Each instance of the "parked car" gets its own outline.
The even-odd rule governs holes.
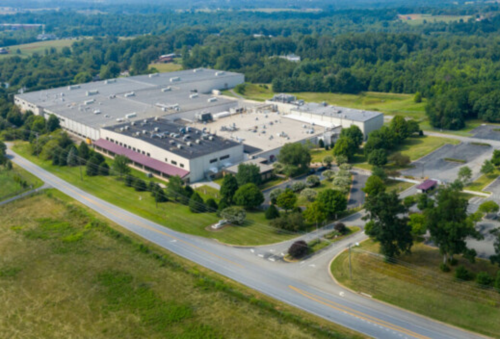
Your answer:
[[[327,168],[326,166],[322,166],[318,168],[317,171],[318,172],[322,172],[328,169]]]
[[[316,173],[316,170],[312,168],[307,172],[307,175],[311,175]]]

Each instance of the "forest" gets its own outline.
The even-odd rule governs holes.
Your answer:
[[[464,127],[466,119],[480,119],[490,122],[500,122],[500,93],[498,84],[500,72],[500,10],[495,3],[474,6],[442,7],[416,7],[327,10],[313,13],[299,12],[282,12],[272,13],[245,11],[225,11],[203,12],[192,11],[124,14],[120,13],[88,15],[69,9],[56,11],[24,12],[4,16],[4,22],[50,23],[45,29],[62,37],[77,37],[71,48],[65,47],[58,51],[54,47],[28,57],[14,56],[0,59],[0,82],[9,85],[2,88],[2,110],[0,114],[5,120],[9,111],[13,93],[21,89],[29,91],[114,77],[126,69],[132,74],[141,74],[153,71],[147,66],[160,55],[175,52],[181,55],[183,68],[208,67],[244,73],[247,82],[272,84],[274,92],[321,92],[356,93],[367,91],[402,93],[419,93],[428,100],[426,111],[432,126],[447,129],[459,129]],[[452,22],[430,22],[419,25],[410,25],[397,19],[399,13],[417,13],[423,12],[437,15],[469,15],[471,19]],[[0,40],[5,45],[26,42],[28,32],[0,31]],[[301,57],[301,62],[296,63],[277,57],[293,53]]]

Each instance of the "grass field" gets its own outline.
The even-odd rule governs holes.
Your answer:
[[[412,137],[407,139],[398,147],[389,153],[401,152],[402,154],[410,157],[411,161],[414,161],[430,153],[447,144],[457,145],[461,142],[455,139],[430,136],[425,136],[421,137]],[[355,156],[353,163],[355,167],[371,170],[372,166],[368,164],[362,150]]]
[[[271,299],[220,276],[120,230],[118,225],[105,223],[104,219],[71,200],[57,191],[51,190],[50,194],[43,194],[0,207],[0,286],[0,338],[182,338],[199,339],[234,338],[301,338],[362,337],[355,333]]]
[[[398,192],[398,193],[402,192],[411,187],[415,185],[416,184],[401,181],[393,180],[387,180],[386,184],[386,188],[387,192],[394,191]]]
[[[13,56],[18,56],[27,57],[33,55],[33,53],[37,53],[42,54],[45,50],[53,47],[60,51],[64,47],[70,47],[75,40],[63,39],[61,40],[56,40],[36,42],[27,44],[9,46],[8,48],[10,52],[10,54],[0,55],[0,59],[3,58],[7,58]],[[19,55],[17,52],[18,48],[21,52]]]
[[[466,22],[472,17],[467,15],[462,16],[458,15],[442,15],[420,14],[407,14],[403,15],[398,15],[398,19],[411,25],[421,25],[425,22],[430,23],[445,22],[443,23],[457,22],[461,20],[464,22]]]
[[[480,288],[473,282],[459,282],[455,280],[452,272],[446,273],[441,272],[439,268],[442,258],[438,250],[422,244],[415,244],[412,249],[412,254],[403,256],[398,264],[388,264],[378,254],[378,245],[368,241],[352,251],[352,261],[353,279],[349,279],[349,260],[347,251],[343,253],[333,261],[331,268],[334,276],[342,284],[356,291],[368,294],[375,298],[447,323],[490,336],[500,338],[500,293],[491,289]],[[499,269],[487,261],[478,259],[474,265],[464,259],[458,258],[460,265],[464,265],[473,272],[486,271],[493,275]]]
[[[0,166],[0,201],[4,200],[29,190],[41,187],[44,184],[41,180],[14,164],[12,170],[7,170]],[[23,188],[20,183],[15,181],[16,176],[23,180],[27,181],[28,187]]]
[[[182,70],[182,65],[176,62],[172,62],[174,63],[151,63],[148,68],[151,69],[153,68],[157,69],[160,73],[167,72],[172,72]]]
[[[190,234],[216,239],[225,243],[239,245],[260,245],[288,240],[298,235],[295,234],[280,233],[269,225],[262,212],[256,213],[248,213],[246,222],[241,226],[227,227],[221,230],[214,232],[205,229],[209,226],[216,223],[219,219],[214,213],[191,213],[188,207],[178,203],[171,202],[156,204],[148,192],[137,192],[133,189],[126,186],[114,176],[105,177],[101,176],[88,177],[84,174],[83,180],[80,180],[80,172],[78,167],[64,167],[52,166],[51,162],[41,160],[31,155],[29,151],[29,143],[17,143],[13,149],[27,159],[74,185],[100,198],[138,215],[175,230]],[[133,174],[147,181],[145,174],[134,170]]]
[[[493,173],[489,174],[484,174],[482,175],[477,179],[473,182],[466,186],[465,189],[475,191],[482,192],[484,188],[485,188],[500,176],[500,170],[496,169]]]

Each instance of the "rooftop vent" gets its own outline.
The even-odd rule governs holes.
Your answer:
[[[159,127],[155,127],[154,130],[155,132],[159,132]]]
[[[193,69],[194,74],[195,73],[201,72],[204,70],[201,68],[196,68],[198,69]]]
[[[149,78],[158,77],[159,75],[159,73],[152,73],[154,74],[149,74]]]
[[[122,122],[125,120],[122,118],[117,118],[116,121],[118,122]]]
[[[68,86],[68,90],[71,90],[69,91],[73,90],[80,89],[80,85],[70,85],[72,86]]]
[[[187,146],[190,147],[192,147],[192,142],[187,142]]]
[[[115,79],[107,79],[109,80],[105,80],[105,84],[108,84],[115,83],[118,81]]]
[[[116,98],[116,95],[113,94],[109,96],[109,99],[113,99]]]
[[[95,102],[95,100],[93,99],[85,101],[84,100],[84,105],[89,105]]]
[[[198,93],[193,93],[189,95],[190,100],[191,99],[199,97]]]
[[[126,114],[125,117],[127,119],[129,119],[137,116],[138,115],[134,112],[132,113]]]
[[[171,144],[174,144],[175,142],[175,140],[169,140],[170,145]]]
[[[183,147],[181,144],[177,144],[177,148],[180,149],[184,148]]]
[[[147,130],[143,130],[142,132],[143,134],[147,134]]]
[[[217,100],[217,98],[213,97],[210,98],[206,101],[210,103],[212,102],[216,102]]]
[[[171,91],[171,87],[169,86],[165,88],[163,88],[162,87],[161,92],[166,92]]]
[[[196,144],[201,144],[202,143],[200,139],[198,139],[194,142],[196,142]]]
[[[225,74],[225,72],[223,71],[219,71],[215,73],[215,76],[221,76]]]
[[[97,109],[95,111],[94,109],[94,114],[101,114],[101,110]]]
[[[86,91],[86,96],[90,96],[99,94],[99,91],[97,90],[88,90],[90,91]]]
[[[172,77],[171,79],[170,77],[170,82],[177,82],[181,80],[181,78],[179,77]]]
[[[128,92],[130,93],[125,93],[124,96],[126,98],[135,96],[135,93],[133,92]]]

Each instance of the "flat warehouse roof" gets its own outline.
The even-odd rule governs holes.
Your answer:
[[[133,123],[127,123],[105,128],[107,130],[123,135],[145,141],[151,144],[187,159],[191,159],[227,149],[239,146],[239,143],[196,129],[177,124],[161,119],[146,119],[146,121],[138,121]]]
[[[346,119],[354,121],[364,122],[372,119],[383,114],[379,112],[371,111],[367,111],[343,107],[328,105],[321,104],[317,103],[307,103],[291,110],[292,115],[295,112],[308,113],[321,116],[330,116],[335,117],[341,119]]]

